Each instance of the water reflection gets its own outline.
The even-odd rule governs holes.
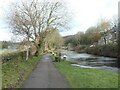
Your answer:
[[[74,61],[78,63],[79,64],[71,64],[74,66],[78,66],[84,68],[100,68],[114,71],[118,71],[117,64],[117,58],[112,58],[108,57],[98,56],[90,54],[83,53],[79,53],[72,51],[63,50],[61,53],[63,57],[64,53],[67,57],[67,60]]]

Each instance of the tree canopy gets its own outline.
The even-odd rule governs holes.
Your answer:
[[[45,37],[46,37],[46,32],[47,30],[51,30],[51,28],[56,28],[58,30],[66,25],[67,21],[67,13],[62,2],[56,1],[48,1],[42,0],[44,1],[40,2],[37,0],[33,0],[28,2],[23,2],[20,4],[15,5],[11,11],[11,15],[8,16],[8,21],[13,31],[11,31],[15,34],[23,36],[29,41],[32,40],[34,44],[37,48],[37,49],[41,48],[43,42]]]

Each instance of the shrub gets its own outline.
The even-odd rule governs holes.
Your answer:
[[[89,47],[85,48],[85,52],[93,54],[106,56],[117,57],[117,44],[109,44],[105,45],[98,45],[93,47]]]
[[[17,52],[5,54],[0,55],[2,56],[1,59],[2,59],[2,63],[4,63],[10,60],[17,59],[20,57],[23,58],[25,58],[25,54],[27,54],[25,52],[27,51],[22,51],[24,52]]]
[[[84,52],[82,51],[88,47],[88,45],[79,45],[74,48],[76,50],[74,51],[80,52]]]

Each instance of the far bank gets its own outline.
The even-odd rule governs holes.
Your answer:
[[[97,55],[101,56],[105,56],[109,57],[118,58],[116,57],[120,54],[118,54],[118,49],[117,44],[110,44],[106,45],[98,45],[90,47],[91,46],[85,45],[80,45],[73,48],[74,51],[81,53],[85,53]]]

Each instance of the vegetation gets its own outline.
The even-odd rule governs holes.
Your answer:
[[[7,48],[12,49],[16,49],[19,45],[19,43],[10,41],[0,41],[1,48],[0,46],[0,48],[3,49],[9,49]]]
[[[111,27],[112,26],[110,21],[102,20],[98,25],[91,27],[86,30],[86,32],[78,32],[77,34],[69,36],[62,38],[59,33],[59,30],[63,29],[64,31],[63,27],[65,27],[68,22],[68,16],[63,4],[61,2],[57,1],[51,1],[49,2],[44,0],[40,3],[39,0],[30,0],[29,2],[25,2],[25,1],[19,4],[15,3],[17,5],[12,5],[12,9],[9,14],[7,19],[10,26],[11,26],[13,34],[22,36],[22,38],[24,38],[23,42],[17,44],[21,44],[19,49],[22,48],[22,50],[28,50],[25,52],[16,53],[16,50],[4,51],[0,52],[0,54],[3,54],[2,61],[3,59],[2,70],[3,68],[2,73],[3,73],[2,78],[3,88],[14,88],[19,87],[21,86],[23,81],[27,78],[28,74],[31,72],[38,62],[40,57],[34,57],[37,56],[42,52],[42,53],[47,50],[52,50],[59,49],[55,51],[59,51],[60,48],[63,44],[63,40],[66,46],[75,50],[79,52],[85,52],[100,55],[113,56],[117,57],[117,48],[118,50],[116,43],[107,45],[107,32],[110,31]],[[111,88],[117,87],[118,79],[118,74],[113,72],[108,71],[99,69],[87,69],[75,67],[72,67],[68,61],[64,61],[59,63],[54,62],[55,66],[60,69],[61,73],[63,73],[67,79],[71,87],[76,88]],[[9,45],[13,45],[12,48],[15,43],[11,43],[4,41],[2,45],[2,48],[8,48]],[[30,50],[34,45],[35,56],[30,56],[29,54]],[[99,45],[98,43],[101,38],[102,37],[103,37],[105,45]],[[91,45],[95,45],[94,47],[90,47]],[[26,61],[24,57],[24,55],[26,57]],[[29,55],[30,57],[28,58]]]
[[[7,41],[3,41],[2,44],[2,50],[4,48],[8,48],[9,43]]]
[[[21,55],[16,56],[18,57],[13,57],[15,58],[7,62],[2,64],[2,88],[20,88],[20,87],[29,74],[35,67],[38,62],[39,62],[40,58],[40,56],[38,57],[29,56],[31,57],[27,60],[23,59],[21,56]]]
[[[98,55],[106,56],[113,57],[117,57],[118,55],[118,49],[117,44],[110,44],[106,45],[99,45],[92,47],[87,47],[82,51],[85,52]]]
[[[72,88],[118,88],[118,73],[113,72],[105,70],[99,69],[93,69],[85,68],[75,67],[70,65],[71,62],[65,60],[65,61],[59,63],[57,62],[53,62],[54,64],[66,78],[69,84]]]
[[[6,52],[8,51],[2,51],[2,58],[3,62],[2,67],[3,69],[2,74],[3,72],[2,79],[3,77],[2,83],[3,83],[2,87],[5,88],[14,88],[19,87],[23,84],[22,83],[38,62],[39,57],[34,57],[37,56],[43,51],[47,48],[50,49],[55,48],[59,48],[62,44],[62,39],[59,33],[59,29],[64,27],[66,25],[67,21],[67,16],[64,6],[61,2],[57,1],[56,2],[52,1],[48,2],[49,1],[44,1],[40,2],[37,0],[32,0],[28,2],[23,2],[19,4],[15,3],[15,5],[11,5],[12,9],[10,10],[10,14],[7,18],[7,20],[12,29],[13,34],[15,35],[22,36],[23,40],[24,41],[19,43],[20,47],[19,49],[22,48],[22,50],[26,50],[25,54],[24,52],[22,52],[18,53],[14,51]],[[29,52],[32,47],[32,45],[34,45],[36,50],[32,50],[35,51],[35,56],[30,56],[29,53]],[[8,43],[6,42],[4,42],[3,47],[6,48],[8,47]],[[30,57],[28,58],[29,55]],[[26,60],[25,58],[26,56]]]
[[[77,34],[67,37],[63,38],[65,39],[65,45],[69,44],[70,43],[73,45],[71,46],[84,45],[91,45],[95,43],[99,43],[98,42],[102,36],[103,38],[104,36],[104,41],[106,45],[106,37],[107,33],[105,32],[110,31],[111,26],[109,25],[112,24],[108,21],[101,21],[97,26],[93,26],[88,28],[85,33],[82,32],[78,32]]]
[[[7,54],[16,52],[18,50],[1,50],[0,52],[0,56],[2,54]]]
[[[13,29],[13,33],[19,35],[20,35],[25,38],[28,42],[28,46],[30,45],[30,41],[31,39],[34,45],[37,49],[36,50],[36,54],[38,54],[39,50],[43,47],[45,43],[44,42],[45,36],[46,38],[47,31],[51,30],[51,28],[54,29],[59,30],[62,26],[62,28],[65,27],[65,26],[67,22],[67,14],[65,8],[64,10],[64,6],[61,2],[57,1],[53,1],[47,2],[49,1],[44,1],[44,0],[40,2],[37,0],[32,0],[29,2],[24,2],[19,5],[20,4],[16,4],[14,7],[12,4],[13,9],[10,11],[11,15],[7,18],[10,25]]]
[[[97,55],[104,56],[113,57],[117,57],[118,55],[118,48],[117,44],[111,43],[110,44],[102,45],[98,45],[91,47],[89,46],[91,45],[81,45],[74,47],[74,50],[80,53],[87,53]]]
[[[107,56],[117,57],[118,48],[117,45],[117,36],[116,32],[117,28],[117,24],[116,26],[115,24],[113,28],[113,23],[116,24],[116,19],[109,21],[105,20],[101,20],[99,24],[95,26],[93,26],[87,29],[85,33],[82,32],[78,32],[77,34],[69,36],[64,37],[65,45],[66,46],[69,48],[69,47],[74,48],[72,49],[78,52],[86,52],[88,53],[100,55]]]
[[[63,39],[59,33],[59,31],[55,29],[50,30],[48,31],[44,40],[44,41],[46,44],[47,49],[51,50],[52,49],[59,49],[63,44]]]

